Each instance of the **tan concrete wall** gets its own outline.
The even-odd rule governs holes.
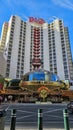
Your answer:
[[[3,56],[3,53],[0,52],[0,74],[5,77],[5,74],[6,62]]]

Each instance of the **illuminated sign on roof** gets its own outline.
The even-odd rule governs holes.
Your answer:
[[[40,24],[46,23],[45,22],[43,19],[39,18],[29,17],[29,22],[33,23],[34,22]]]

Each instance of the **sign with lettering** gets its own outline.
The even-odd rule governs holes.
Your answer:
[[[43,19],[39,18],[29,17],[29,22],[33,23],[34,22],[40,24],[46,23],[45,22]]]

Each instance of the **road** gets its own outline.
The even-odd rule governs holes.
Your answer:
[[[21,126],[30,128],[34,127],[32,128],[37,128],[38,126],[38,109],[42,109],[43,115],[43,128],[55,128],[60,129],[58,128],[64,129],[64,123],[63,114],[63,110],[66,109],[67,105],[66,103],[60,104],[62,103],[59,103],[55,104],[57,103],[51,104],[52,103],[44,104],[28,104],[16,103],[13,103],[9,104],[4,104],[1,106],[3,109],[7,109],[6,117],[5,119],[5,123],[6,125],[10,125],[11,119],[11,111],[12,109],[16,109],[16,126],[23,127]],[[69,124],[70,128],[73,128],[73,115],[71,114],[69,114]]]

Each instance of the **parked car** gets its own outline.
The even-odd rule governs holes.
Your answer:
[[[73,113],[73,101],[69,101],[71,102],[67,104],[67,108],[69,113]]]

